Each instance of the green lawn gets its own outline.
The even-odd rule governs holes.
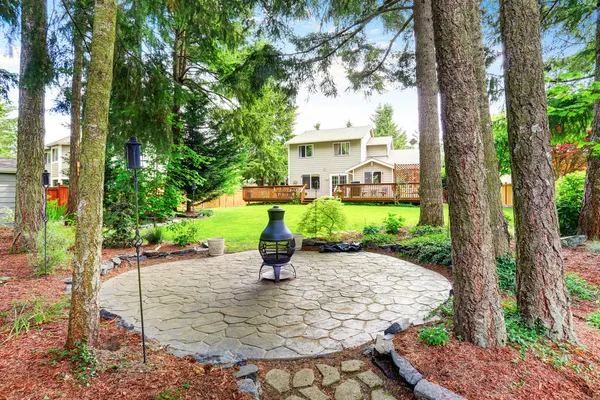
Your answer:
[[[201,238],[220,237],[225,238],[226,252],[232,252],[255,249],[261,233],[268,221],[267,211],[273,205],[252,205],[249,206],[214,209],[214,216],[197,222],[200,226]],[[356,205],[344,204],[344,208],[348,219],[346,230],[362,231],[364,226],[370,224],[380,224],[385,216],[391,213],[404,217],[409,228],[418,224],[419,214],[419,207],[378,206]],[[286,210],[285,219],[287,225],[292,232],[296,232],[298,224],[307,206],[286,204],[281,206]],[[508,222],[512,223],[512,209],[505,209],[505,214],[510,217]],[[166,231],[166,240],[172,240],[171,232]],[[448,222],[448,208],[445,206],[445,218]]]

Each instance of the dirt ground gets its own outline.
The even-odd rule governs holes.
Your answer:
[[[54,321],[35,327],[16,338],[8,335],[14,311],[13,302],[39,298],[51,303],[59,302],[64,292],[63,278],[70,276],[70,271],[36,279],[27,264],[27,255],[8,253],[12,231],[0,229],[0,277],[12,277],[0,286],[0,399],[245,399],[250,397],[238,392],[232,369],[226,369],[200,364],[191,358],[178,358],[169,354],[156,343],[149,343],[148,366],[141,364],[141,336],[117,327],[117,321],[102,321],[100,330],[101,346],[96,355],[99,360],[95,376],[86,381],[76,379],[76,363],[69,356],[58,356],[64,345],[68,323],[67,311]],[[587,325],[584,319],[589,313],[598,310],[598,303],[584,301],[573,304],[578,345],[571,357],[571,366],[556,367],[542,360],[531,350],[523,360],[517,350],[508,346],[503,349],[481,349],[452,337],[445,347],[428,347],[417,340],[419,328],[411,328],[394,338],[397,351],[409,360],[426,378],[470,399],[581,399],[600,398],[600,331]],[[315,369],[316,363],[337,363],[345,359],[362,359],[368,367],[383,377],[382,372],[363,354],[364,346],[325,357],[298,360],[258,362],[261,377],[269,369],[277,367],[293,372],[306,367]],[[592,284],[600,285],[600,255],[591,253],[581,247],[564,250],[566,270],[575,272]],[[389,380],[384,387],[398,399],[412,399],[413,395],[399,381]],[[205,254],[144,261],[142,267],[171,260],[205,257]],[[103,252],[104,261],[119,254],[133,254],[133,249],[110,249]],[[129,263],[125,263],[101,279],[108,279],[135,267]],[[438,272],[451,279],[451,270],[444,266],[423,265]],[[278,399],[283,398],[263,384],[264,399]]]

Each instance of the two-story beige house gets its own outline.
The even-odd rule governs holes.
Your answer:
[[[45,147],[45,169],[50,172],[50,184],[54,187],[59,185],[57,184],[68,184],[69,176],[69,165],[70,143],[70,137],[68,136],[48,144]]]
[[[327,195],[332,195],[337,185],[347,183],[394,183],[394,173],[396,164],[404,164],[419,165],[419,149],[393,150],[393,137],[374,137],[371,125],[345,128],[308,131],[294,137],[286,142],[288,149],[288,183],[291,185],[306,184],[307,197],[312,198]]]

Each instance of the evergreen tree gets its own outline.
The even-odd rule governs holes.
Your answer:
[[[7,103],[0,101],[0,157],[15,158],[17,151],[16,147],[17,141],[17,119],[8,117],[8,114],[15,109]]]
[[[394,140],[394,149],[403,149],[407,148],[407,136],[406,131],[396,125],[393,120],[393,108],[391,104],[379,104],[373,114],[371,120],[375,126],[374,129],[374,136],[378,137],[381,136],[391,136]]]

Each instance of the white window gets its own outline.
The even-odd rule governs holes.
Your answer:
[[[302,175],[302,184],[306,186],[307,190],[316,190],[320,189],[320,175]]]
[[[309,145],[299,145],[298,148],[298,154],[299,158],[308,158],[313,157],[314,151],[313,145],[311,144]]]
[[[53,148],[52,151],[52,160],[53,162],[58,161],[58,148]]]
[[[364,172],[364,183],[369,184],[377,184],[381,183],[382,179],[382,172],[378,171],[374,172]]]
[[[350,142],[343,142],[339,143],[335,143],[333,144],[334,148],[334,156],[345,156],[350,154]]]
[[[50,164],[51,160],[50,158],[50,154],[51,153],[47,152],[45,154],[45,164]]]

